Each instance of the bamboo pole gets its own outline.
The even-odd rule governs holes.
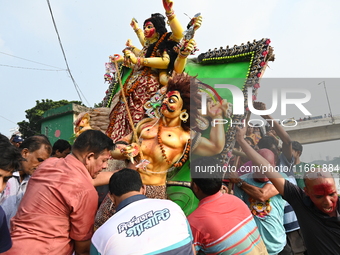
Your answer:
[[[121,77],[116,59],[114,57],[114,61],[117,74],[119,83],[121,89],[121,93],[123,101],[125,105],[129,121],[131,128],[132,128],[134,140],[137,145],[141,148],[137,134],[137,129],[136,131],[135,126],[132,119],[131,113],[129,109],[128,105],[124,91],[122,82]],[[143,154],[141,150],[139,152],[141,159],[143,159]],[[130,159],[133,163],[133,159],[131,156]]]

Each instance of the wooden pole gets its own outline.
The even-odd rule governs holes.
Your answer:
[[[131,112],[130,112],[126,98],[123,87],[119,70],[117,62],[115,58],[114,57],[114,61],[117,74],[119,83],[121,89],[121,93],[123,101],[125,105],[129,121],[131,128],[132,128],[134,140],[140,148],[141,147],[139,141],[137,134],[137,129],[136,131],[135,126],[132,119]],[[143,159],[143,154],[141,150],[139,152],[141,159]],[[133,161],[132,157],[131,156],[131,161]]]

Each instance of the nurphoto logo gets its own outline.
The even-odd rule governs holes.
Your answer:
[[[312,115],[306,108],[303,104],[309,102],[311,98],[311,93],[307,89],[295,88],[284,88],[280,89],[280,94],[279,93],[278,89],[272,89],[272,104],[270,109],[263,110],[259,110],[255,109],[253,105],[252,88],[248,86],[247,90],[248,96],[248,108],[250,112],[256,115],[268,115],[273,113],[277,110],[278,106],[278,99],[280,95],[280,98],[280,107],[282,116],[287,116],[287,105],[295,105],[304,115],[308,116]],[[232,111],[233,115],[244,115],[244,97],[243,93],[241,89],[234,85],[228,84],[216,84],[214,88],[219,88],[228,89],[232,93],[233,99],[233,104]],[[246,123],[245,121],[239,122],[234,122],[230,119],[213,119],[211,123],[213,127],[220,124],[224,125],[230,122],[230,126],[237,125],[241,125],[246,126],[246,125],[254,127],[255,123],[260,126],[265,126],[266,122],[260,119],[254,119],[250,120]],[[289,127],[295,127],[298,123],[293,119],[275,119],[275,121],[279,122],[282,126]],[[201,100],[201,104],[202,114],[205,115],[207,114],[207,94],[202,93]],[[292,94],[300,96],[297,98],[288,98],[288,94]],[[273,120],[265,120],[272,126],[273,126]]]

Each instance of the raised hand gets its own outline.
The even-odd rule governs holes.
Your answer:
[[[129,47],[133,47],[132,42],[131,38],[130,40],[129,38],[126,43],[126,46]]]
[[[140,28],[139,27],[137,20],[134,18],[133,17],[130,23],[131,28],[132,27],[138,38],[142,46],[144,46],[145,40],[143,30]]]
[[[116,62],[120,62],[124,61],[124,57],[118,54],[114,54],[113,56],[109,56],[110,61],[113,63],[116,61]]]
[[[229,104],[227,100],[228,99],[223,99],[222,102],[222,107],[223,113],[226,118],[229,118],[230,116],[230,114],[228,112],[229,108]]]
[[[253,104],[255,109],[260,110],[266,110],[266,106],[265,103],[261,102],[254,102]]]
[[[203,19],[201,15],[199,14],[200,15],[196,16],[193,18],[192,19],[190,23],[190,24],[194,26],[194,29],[195,31],[201,27],[202,21]]]
[[[135,18],[132,18],[131,23],[130,21],[130,26],[135,30],[139,29],[139,27],[138,23]]]
[[[189,41],[184,42],[184,44],[180,49],[180,56],[185,57],[186,57],[192,53],[192,51],[193,53],[196,47],[196,43],[194,39],[190,39]]]
[[[168,13],[172,12],[173,2],[174,1],[168,0],[162,0],[163,4],[163,6],[166,12]]]
[[[219,118],[221,119],[223,114],[223,110],[222,105],[220,102],[213,103],[215,102],[209,101],[208,104],[208,116],[212,118],[212,119]]]
[[[130,50],[125,49],[124,51],[123,49],[124,56],[126,61],[127,60],[128,62],[131,61],[131,63],[136,64],[137,62],[137,58],[134,53]]]
[[[121,154],[125,157],[130,159],[130,160],[134,165],[134,159],[132,159],[138,155],[140,150],[139,146],[135,143],[132,143],[132,144],[124,146],[124,147],[120,149]]]
[[[246,127],[242,127],[242,128],[236,126],[236,130],[237,130],[235,137],[238,143],[239,143],[244,140],[245,135],[246,135],[247,128]]]

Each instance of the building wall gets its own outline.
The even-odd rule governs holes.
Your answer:
[[[80,112],[87,111],[88,109],[87,107],[81,106],[72,103],[58,108],[47,110],[43,115],[43,119],[41,123],[41,133],[46,135],[49,139],[52,145],[59,139],[63,139],[73,143],[74,129],[73,123],[76,117]]]
[[[72,141],[72,137],[74,133],[73,124],[73,113],[70,112],[69,114],[56,116],[55,118],[51,118],[47,120],[44,121],[41,126],[41,133],[46,135],[49,139],[52,145],[59,139],[63,139],[68,141],[70,142]]]

